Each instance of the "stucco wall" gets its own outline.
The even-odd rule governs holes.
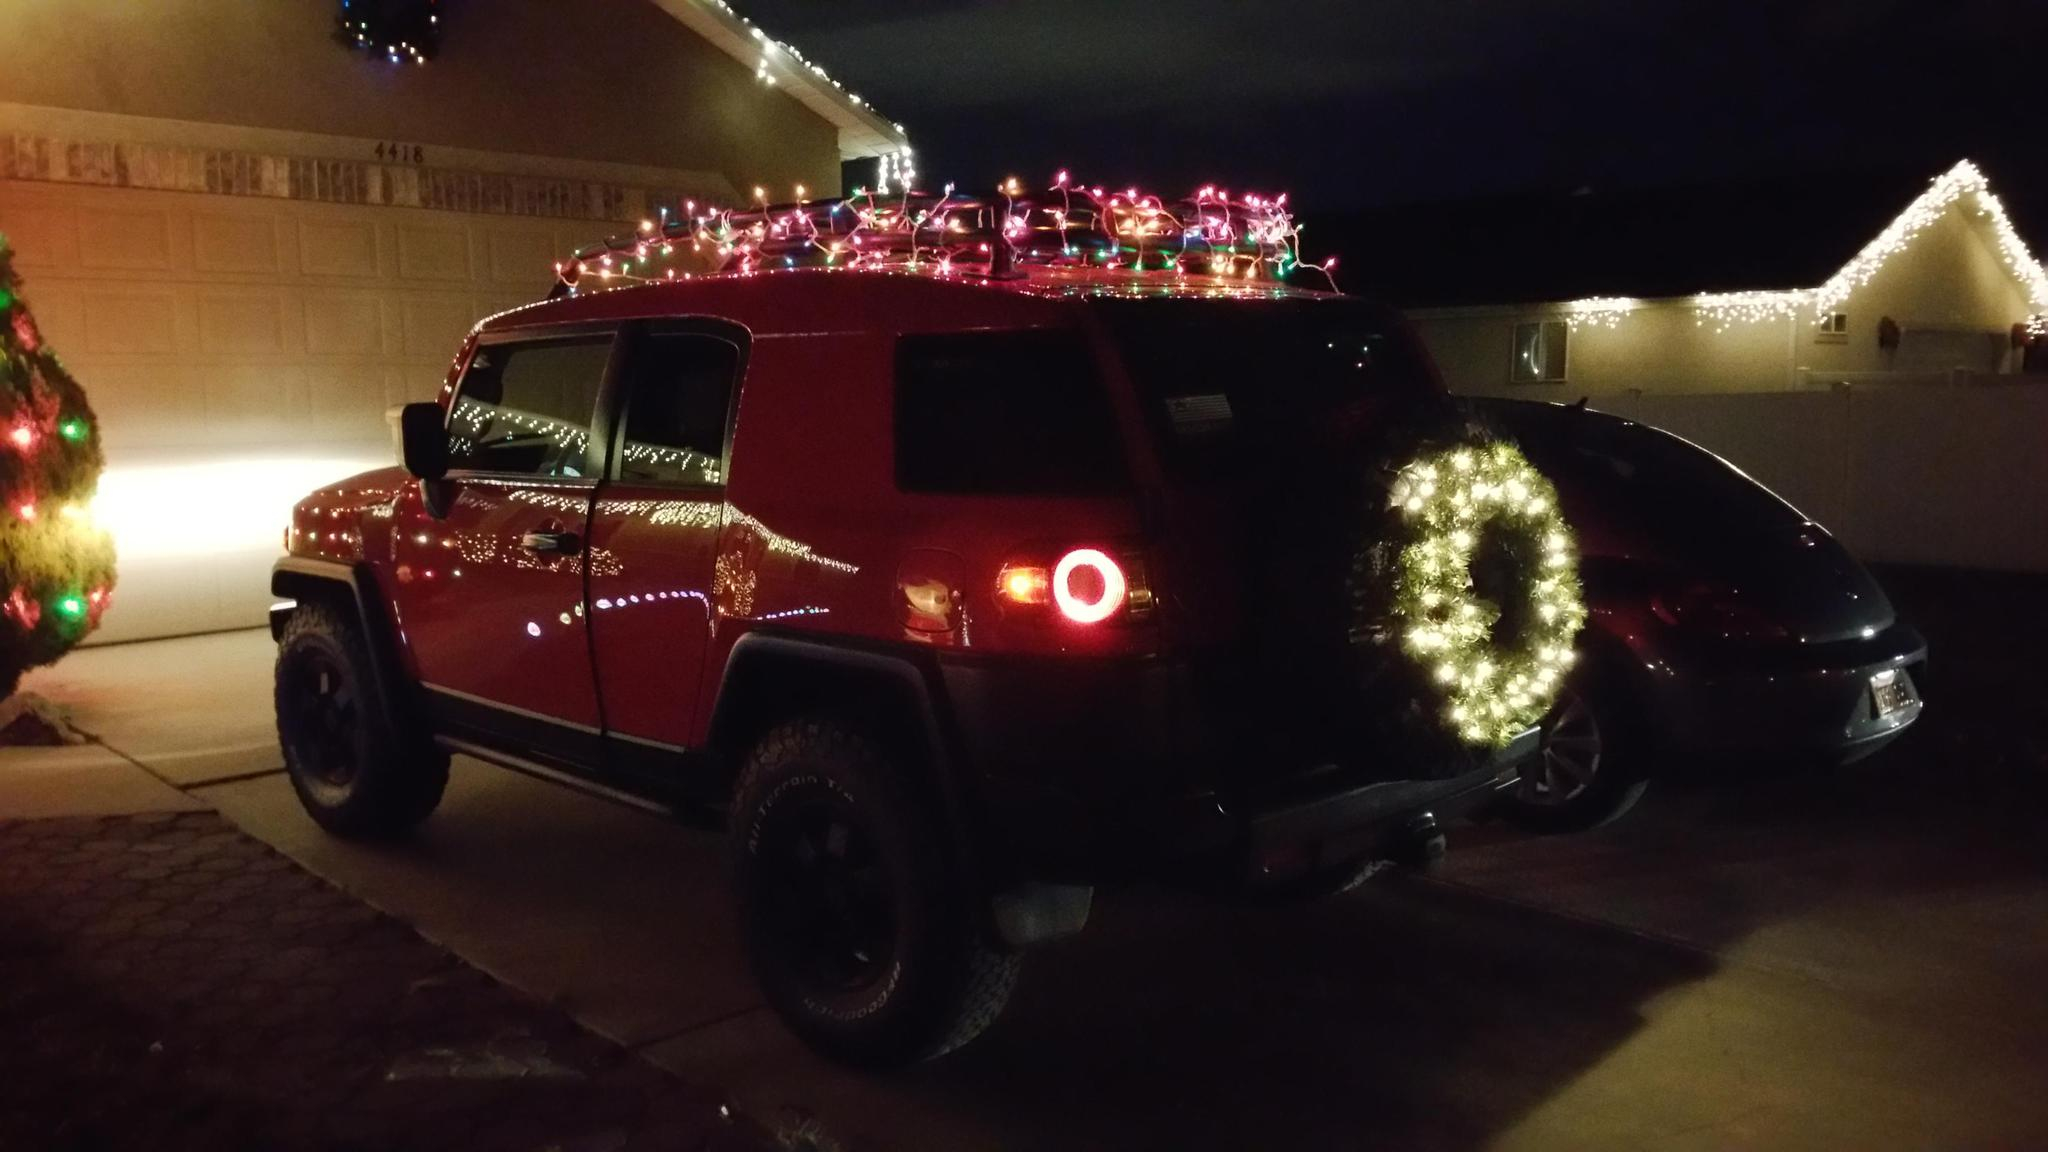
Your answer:
[[[1922,233],[1910,247],[1891,258],[1843,307],[1850,325],[1845,342],[1825,344],[1810,326],[1801,329],[1800,366],[1817,375],[1881,372],[1899,366],[1878,347],[1876,335],[1881,318],[1891,317],[1908,333],[1916,329],[1968,330],[2004,336],[2013,323],[2026,319],[2032,310],[1986,230],[1974,220],[1966,201],[1951,207],[1941,220]],[[2012,370],[2009,354],[1999,367]]]
[[[5,0],[0,9],[8,59],[0,72],[0,102],[668,168],[718,171],[736,187],[805,185],[823,192],[839,187],[837,130],[645,0],[476,0],[448,5],[442,55],[426,66],[392,65],[344,49],[332,39],[336,6],[323,0]]]
[[[1689,306],[1671,302],[1648,302],[1610,326],[1586,321],[1569,336],[1567,378],[1561,383],[1514,383],[1509,377],[1515,327],[1521,323],[1565,318],[1557,308],[1421,311],[1410,315],[1453,392],[1544,400],[1570,400],[1582,395],[1633,391],[1694,394],[1783,390],[1797,382],[1791,368],[1794,325],[1785,319],[1741,325],[1718,331]]]

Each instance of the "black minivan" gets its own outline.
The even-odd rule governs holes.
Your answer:
[[[1476,419],[1517,444],[1558,489],[1562,509],[1579,534],[1588,619],[1575,678],[1545,721],[1543,753],[1501,805],[1514,821],[1545,832],[1584,829],[1616,819],[1640,799],[1654,765],[1679,760],[1855,761],[1889,744],[1920,715],[1926,643],[1900,619],[1875,579],[1826,529],[1720,457],[1668,432],[1576,405],[1475,398],[1467,401]]]

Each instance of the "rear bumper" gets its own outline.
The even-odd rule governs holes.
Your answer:
[[[1175,666],[1158,662],[1071,663],[1040,669],[940,661],[956,745],[982,819],[989,866],[1000,881],[1087,884],[1142,878],[1171,880],[1259,870],[1271,857],[1311,866],[1372,856],[1397,844],[1426,816],[1445,821],[1485,801],[1495,789],[1514,783],[1523,762],[1539,751],[1533,728],[1479,767],[1455,776],[1427,779],[1426,765],[1395,765],[1397,778],[1372,780],[1331,769],[1294,774],[1284,788],[1253,801],[1237,800],[1222,785],[1221,754],[1202,718],[1182,715]]]
[[[1241,813],[1242,846],[1222,845],[1227,867],[1266,871],[1277,861],[1312,869],[1358,859],[1390,856],[1419,823],[1448,821],[1486,803],[1496,791],[1513,786],[1521,776],[1522,766],[1540,750],[1540,732],[1532,728],[1492,755],[1486,765],[1451,779],[1387,781]]]
[[[1900,624],[1873,638],[1812,653],[1794,652],[1775,659],[1723,659],[1671,664],[1655,688],[1656,727],[1667,753],[1675,755],[1786,755],[1847,761],[1867,755],[1896,739],[1922,715],[1928,646],[1912,628]],[[1873,677],[1888,670],[1906,678],[1911,688],[1912,703],[1883,717],[1876,714],[1871,688]]]

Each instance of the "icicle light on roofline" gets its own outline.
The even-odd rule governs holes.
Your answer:
[[[1707,293],[1689,298],[1700,326],[1712,325],[1718,333],[1734,326],[1788,318],[1806,312],[1816,325],[1843,308],[1855,291],[1871,281],[1890,259],[1907,248],[1926,229],[1960,201],[1973,197],[1971,208],[1991,226],[2001,258],[2024,287],[2030,304],[2041,311],[2028,320],[2029,333],[2048,336],[2048,273],[2017,234],[2000,199],[1990,190],[1987,179],[1973,163],[1965,159],[1940,176],[1871,242],[1820,287],[1812,289]],[[1612,327],[1635,306],[1618,307],[1621,298],[1597,297],[1566,303],[1565,313],[1574,330],[1589,321]]]
[[[1991,223],[2002,258],[2027,290],[2030,302],[2038,307],[2048,307],[2048,274],[2016,233],[2000,199],[1990,191],[1987,179],[1973,163],[1965,159],[1941,176],[1870,244],[1815,293],[1815,313],[1822,316],[1838,309],[1856,289],[1869,281],[1890,257],[1905,249],[1920,232],[1940,218],[1952,205],[1967,196],[1974,196],[1976,213]]]
[[[801,266],[841,269],[909,268],[949,275],[1000,275],[1005,262],[1268,281],[1285,279],[1305,269],[1334,289],[1334,258],[1318,264],[1304,261],[1287,196],[1229,192],[1212,185],[1176,201],[1133,188],[1084,187],[1062,170],[1045,191],[1028,194],[1014,177],[989,195],[963,195],[950,184],[939,193],[859,191],[841,201],[808,201],[799,187],[796,202],[770,205],[766,188],[754,188],[754,205],[739,210],[689,204],[681,216],[644,221],[639,231],[580,251],[555,270],[572,292],[594,280],[608,287],[676,278],[678,259],[742,274]]]
[[[1565,318],[1571,330],[1575,332],[1586,325],[1596,325],[1608,328],[1616,327],[1622,318],[1640,306],[1640,301],[1630,297],[1592,297],[1570,302],[1564,306]]]
[[[724,0],[701,0],[706,4],[742,24],[761,48],[756,73],[757,82],[770,87],[777,86],[776,67],[789,67],[842,94],[850,105],[877,116],[879,111],[857,94],[847,91],[843,82],[833,78],[822,66],[810,60],[792,44],[772,37]],[[909,147],[905,145],[898,153],[883,153],[878,191],[887,193],[893,185],[908,188],[915,176]],[[902,124],[891,122],[891,127],[900,135],[906,134]],[[784,65],[781,59],[786,57],[790,64]]]
[[[1730,327],[1792,317],[1810,301],[1811,293],[1804,290],[1754,291],[1700,294],[1691,299],[1697,314],[1696,323],[1700,326],[1712,325],[1716,332],[1726,332]]]

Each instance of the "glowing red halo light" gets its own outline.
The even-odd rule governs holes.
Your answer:
[[[1124,606],[1128,595],[1128,582],[1122,569],[1113,558],[1097,549],[1072,550],[1060,559],[1053,574],[1052,591],[1055,603],[1063,615],[1073,622],[1084,624],[1098,623],[1108,619]],[[1075,591],[1074,576],[1085,569],[1095,575],[1101,587],[1090,596]]]

